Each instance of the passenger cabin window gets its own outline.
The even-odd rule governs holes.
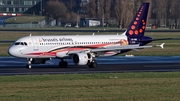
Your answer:
[[[27,46],[27,43],[25,41],[24,44],[25,45]]]

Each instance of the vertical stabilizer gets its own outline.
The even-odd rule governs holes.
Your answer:
[[[128,27],[126,31],[126,34],[128,38],[129,44],[138,44],[141,40],[143,38],[146,26],[147,14],[148,16],[149,3],[142,3],[142,4],[136,14]]]

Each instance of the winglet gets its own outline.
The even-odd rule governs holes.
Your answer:
[[[166,43],[163,43],[159,46],[163,49],[164,48],[164,44]]]
[[[160,44],[162,45],[157,45],[155,46],[160,46],[163,50],[164,46],[165,43]]]

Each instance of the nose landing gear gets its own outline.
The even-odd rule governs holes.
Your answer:
[[[30,59],[26,59],[28,60],[28,65],[27,63],[26,68],[29,68],[30,70],[32,62],[33,59],[31,57]]]

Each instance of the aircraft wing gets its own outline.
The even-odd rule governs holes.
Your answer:
[[[133,50],[148,48],[160,46],[163,50],[163,47],[164,43],[160,44],[162,45],[158,45],[144,46],[139,46],[139,44],[132,45],[122,46],[112,46],[100,48],[86,50],[78,51],[69,51],[68,54],[73,54],[83,52],[93,52],[91,53],[96,52],[103,52],[110,51],[125,50],[130,50],[128,49]]]
[[[110,51],[123,50],[133,49],[131,50],[135,49],[136,50],[137,49],[150,48],[154,46],[139,46],[139,43],[138,45],[134,45],[120,46],[111,46],[113,47],[109,46],[111,47],[100,48],[89,50],[92,52],[99,52]]]

